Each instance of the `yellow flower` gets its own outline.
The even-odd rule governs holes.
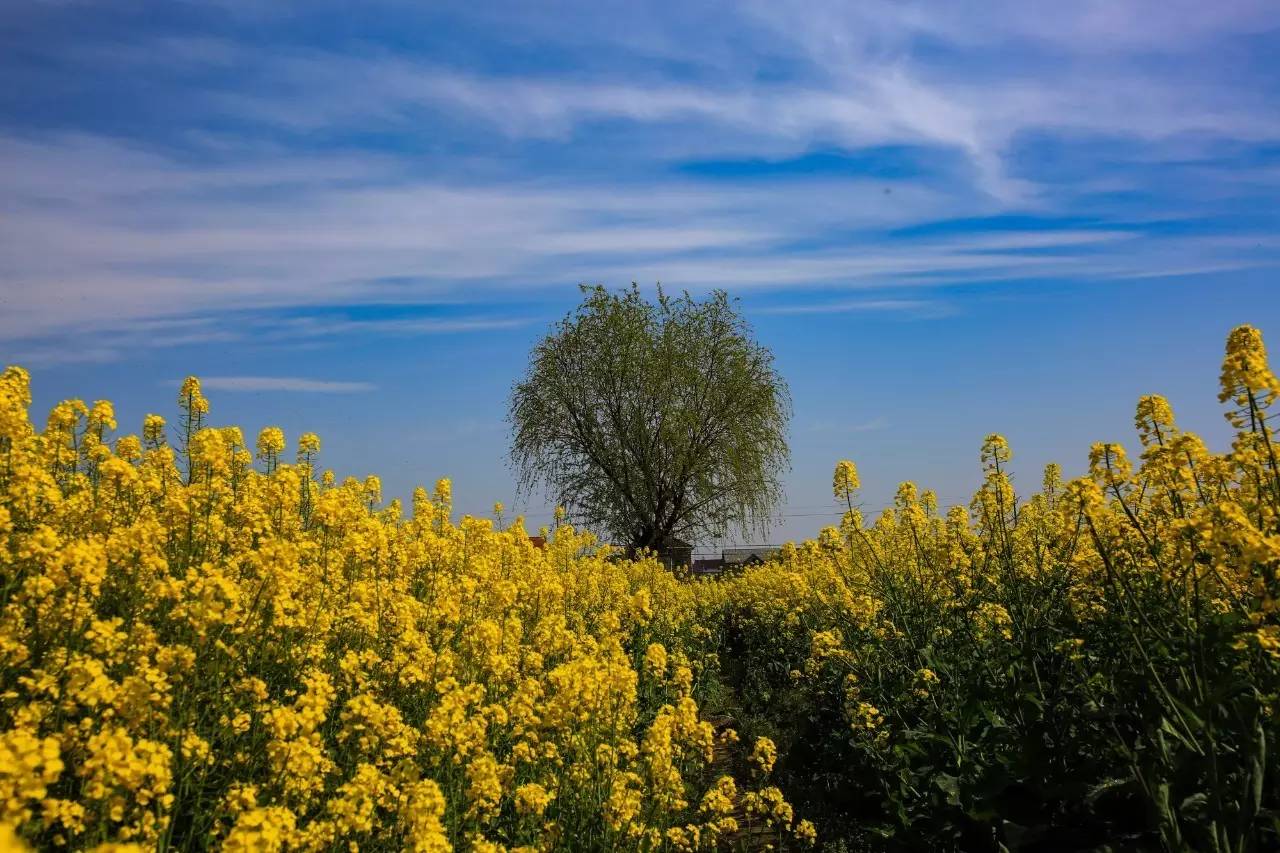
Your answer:
[[[518,813],[524,815],[541,816],[544,812],[554,797],[545,787],[536,783],[526,783],[517,787],[515,791],[515,806]]]
[[[58,781],[64,768],[58,740],[52,737],[39,738],[31,731],[18,728],[0,734],[0,823],[19,824],[31,819],[36,804],[47,796],[49,786]]]
[[[193,846],[247,850],[327,850],[355,844],[426,851],[566,848],[713,849],[736,842],[740,819],[779,844],[813,845],[816,834],[775,787],[743,791],[717,762],[738,739],[694,698],[750,671],[771,694],[743,697],[784,744],[799,715],[838,723],[827,737],[857,752],[851,767],[900,772],[903,738],[980,693],[994,714],[1036,667],[1010,665],[1051,648],[1061,695],[1095,703],[1078,741],[1112,736],[1088,723],[1111,713],[1108,683],[1141,689],[1149,666],[1107,653],[1150,631],[1177,641],[1142,648],[1206,648],[1196,661],[1152,660],[1156,670],[1206,666],[1250,685],[1264,729],[1280,714],[1272,693],[1280,657],[1280,546],[1275,424],[1268,408],[1280,394],[1257,330],[1243,326],[1231,334],[1221,380],[1237,435],[1224,454],[1176,426],[1168,401],[1152,395],[1139,400],[1135,421],[1142,452],[1130,461],[1116,443],[1092,448],[1089,476],[1065,483],[1057,465],[1047,465],[1039,493],[1015,497],[1005,439],[989,435],[982,448],[983,482],[972,502],[940,511],[935,494],[904,482],[889,508],[865,521],[853,506],[858,470],[841,461],[831,483],[845,520],[755,566],[713,581],[681,581],[651,559],[631,560],[557,518],[536,548],[522,522],[451,516],[452,484],[415,490],[411,519],[383,500],[381,483],[313,471],[320,438],[302,434],[295,465],[279,464],[285,437],[276,427],[263,430],[253,448],[267,464],[257,467],[238,427],[207,427],[208,406],[195,379],[184,381],[172,444],[163,417],[147,415],[139,434],[112,440],[116,413],[109,403],[59,402],[38,431],[31,421],[29,375],[17,367],[0,372],[0,712],[0,845],[117,849]],[[755,779],[804,760],[759,737],[746,754]],[[1210,721],[1238,746],[1256,736],[1225,711]],[[1134,720],[1126,738],[1155,737]],[[1175,761],[1186,745],[1165,737]],[[596,826],[590,842],[568,833]]]
[[[305,432],[299,438],[297,452],[299,462],[310,461],[320,452],[321,446],[321,442],[319,437],[316,433],[310,432]]]
[[[640,777],[633,773],[628,772],[617,775],[611,784],[608,797],[604,806],[604,814],[608,825],[616,832],[632,822],[639,813],[643,802]]]
[[[755,742],[750,757],[751,762],[756,770],[763,776],[769,775],[772,771],[777,758],[777,748],[773,741],[766,737],[758,737]]]
[[[192,418],[198,422],[199,416],[209,413],[209,402],[203,397],[199,380],[193,376],[188,376],[183,382],[179,394],[179,404]]]
[[[991,433],[984,440],[981,456],[985,466],[997,466],[1011,460],[1012,454],[1010,447],[1006,439],[999,434]]]
[[[931,689],[941,681],[933,669],[926,668],[922,668],[915,673],[915,686],[913,692],[918,698],[926,698],[930,695]]]
[[[164,418],[158,415],[153,414],[149,414],[145,416],[143,431],[143,439],[149,447],[158,447],[165,443],[165,432],[166,422]]]
[[[284,433],[279,427],[266,427],[260,431],[257,441],[257,455],[260,460],[273,464],[286,445]]]
[[[860,730],[873,731],[881,725],[883,717],[879,709],[875,706],[864,701],[859,701],[854,705],[851,715],[851,727],[856,731]]]
[[[1012,639],[1012,621],[1008,612],[1002,605],[992,602],[983,602],[978,609],[978,619],[980,632],[985,635],[997,635],[1006,640]]]
[[[840,502],[850,502],[861,484],[855,464],[848,460],[842,460],[836,465],[833,477],[833,491],[835,499]]]
[[[780,790],[775,787],[767,787],[757,792],[749,792],[743,798],[743,802],[746,812],[750,815],[756,815],[762,817],[770,824],[783,827],[790,827],[794,816],[792,806],[787,803]]]
[[[430,779],[411,784],[405,789],[400,808],[400,818],[406,830],[406,835],[411,849],[417,853],[448,853],[452,850],[442,820],[446,807],[446,803],[438,784]]]
[[[372,506],[382,502],[382,491],[381,480],[377,476],[368,475],[363,484],[363,495],[366,502]]]
[[[222,849],[231,853],[252,853],[257,850],[272,853],[286,849],[291,844],[296,824],[296,817],[289,809],[280,807],[248,809],[238,817],[232,830],[223,843]]]
[[[720,776],[712,787],[704,795],[700,805],[700,811],[705,815],[715,818],[722,817],[729,814],[733,811],[737,795],[736,784],[731,776]]]
[[[1268,366],[1266,350],[1260,330],[1248,325],[1242,325],[1232,330],[1228,338],[1220,379],[1221,391],[1219,399],[1222,403],[1233,399],[1242,406],[1247,406],[1249,394],[1264,404],[1271,404],[1280,394],[1280,381]]]
[[[482,822],[488,821],[496,815],[499,802],[504,792],[503,776],[509,776],[509,769],[500,765],[491,754],[483,753],[468,763],[466,774],[468,782],[467,792],[468,814]]]
[[[17,835],[13,826],[6,822],[0,821],[0,851],[4,851],[4,853],[25,853],[31,849]]]
[[[665,647],[659,643],[651,643],[645,650],[643,661],[645,672],[652,676],[661,678],[666,670],[668,659]]]

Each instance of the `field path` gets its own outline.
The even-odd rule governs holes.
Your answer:
[[[711,714],[704,717],[705,721],[711,723],[715,731],[713,758],[706,771],[712,781],[726,775],[733,778],[740,793],[748,789],[748,780],[744,779],[739,770],[743,763],[741,759],[742,745],[739,740],[730,741],[722,736],[727,729],[736,729],[736,722],[732,716]],[[758,822],[754,825],[749,824],[745,809],[739,801],[731,815],[737,821],[739,829],[721,840],[720,849],[728,851],[760,851],[789,849],[785,843],[780,843],[779,833]]]

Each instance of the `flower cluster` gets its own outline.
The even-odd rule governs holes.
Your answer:
[[[563,521],[532,539],[519,519],[452,518],[450,481],[414,493],[410,507],[384,501],[379,478],[343,479],[319,468],[321,440],[307,432],[291,454],[282,430],[268,427],[249,445],[240,429],[210,425],[210,405],[194,377],[182,383],[176,420],[147,415],[138,435],[121,435],[110,403],[61,402],[40,429],[31,423],[28,375],[17,367],[0,374],[0,848],[143,849],[487,851],[785,849],[827,838],[847,849],[1008,849],[1046,844],[1075,849],[1270,849],[1280,845],[1274,757],[1280,750],[1280,453],[1270,411],[1280,392],[1257,329],[1232,331],[1220,379],[1235,440],[1220,454],[1178,426],[1164,398],[1142,397],[1135,417],[1140,452],[1106,441],[1089,450],[1086,475],[1067,482],[1052,464],[1030,498],[1014,489],[1011,446],[994,434],[981,447],[982,483],[969,505],[940,510],[934,493],[903,483],[890,508],[867,521],[857,508],[858,469],[841,461],[831,483],[841,522],[728,579],[688,581],[649,559],[626,560]],[[740,742],[724,711],[752,736]]]
[[[823,838],[844,836],[858,849],[892,837],[894,849],[1012,849],[1026,843],[1084,850],[1117,840],[1149,849],[1269,848],[1280,844],[1271,816],[1280,805],[1272,761],[1280,742],[1280,452],[1272,409],[1280,393],[1258,330],[1244,325],[1230,333],[1221,375],[1221,396],[1236,437],[1227,453],[1212,453],[1200,438],[1177,427],[1170,404],[1158,395],[1141,398],[1134,418],[1141,451],[1133,457],[1118,442],[1097,443],[1087,455],[1087,475],[1065,483],[1057,465],[1047,467],[1039,491],[1024,499],[1014,489],[1009,442],[993,434],[981,446],[982,485],[969,504],[940,512],[933,494],[903,483],[891,507],[867,524],[856,509],[857,471],[850,461],[837,464],[831,485],[844,520],[807,543],[784,547],[776,560],[720,584],[722,631],[731,636],[733,667],[725,672],[751,728],[768,732],[777,743],[779,782],[806,813],[818,819]],[[752,808],[780,815],[758,791]],[[757,748],[756,763],[773,763],[770,754]]]
[[[147,416],[138,435],[119,436],[111,404],[71,401],[55,406],[42,430],[30,423],[28,376],[10,367],[0,377],[0,836],[41,848],[112,849],[111,845],[249,850],[409,849],[417,851],[710,848],[729,832],[740,792],[707,772],[717,742],[697,703],[716,661],[710,633],[699,625],[703,593],[650,560],[621,561],[589,536],[560,523],[535,544],[519,520],[451,519],[449,481],[415,493],[410,511],[384,499],[377,477],[344,480],[319,469],[320,439],[304,433],[290,455],[282,430],[269,426],[248,446],[241,430],[210,425],[210,404],[194,377],[182,383],[177,419]]]

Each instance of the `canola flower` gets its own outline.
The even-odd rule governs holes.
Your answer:
[[[737,792],[705,776],[715,744],[694,698],[712,660],[709,634],[698,629],[696,592],[653,561],[619,562],[590,536],[560,523],[543,548],[533,546],[519,519],[504,528],[477,517],[452,521],[450,482],[416,492],[408,515],[396,500],[384,505],[378,477],[344,480],[316,469],[322,444],[313,433],[301,435],[291,464],[282,430],[264,428],[250,448],[240,430],[210,425],[210,404],[195,377],[183,382],[176,421],[149,414],[138,436],[120,435],[110,403],[56,405],[43,430],[30,423],[28,375],[12,366],[0,378],[0,838],[46,849],[209,848],[231,850],[502,850],[707,848],[722,834]],[[714,790],[716,809],[699,809]]]
[[[827,837],[843,837],[874,849],[1010,849],[1029,838],[1055,838],[1068,849],[1085,849],[1122,838],[1142,849],[1272,849],[1280,843],[1272,818],[1280,804],[1274,757],[1280,747],[1280,456],[1272,408],[1280,394],[1259,330],[1245,325],[1229,334],[1219,394],[1236,435],[1228,452],[1217,453],[1177,425],[1169,402],[1155,394],[1139,399],[1135,419],[1140,450],[1134,455],[1114,441],[1089,448],[1086,475],[1065,483],[1058,465],[1047,466],[1039,492],[1022,498],[1013,487],[1011,445],[998,434],[989,435],[981,446],[982,485],[969,505],[940,510],[933,494],[903,483],[891,507],[867,523],[856,510],[857,469],[849,460],[835,465],[832,495],[845,518],[810,541],[784,547],[777,560],[721,584],[721,617],[732,632],[721,657],[736,662],[725,674],[753,728],[773,735],[783,773],[773,776]],[[766,811],[764,792],[754,792],[752,809]]]
[[[557,515],[538,548],[517,519],[452,518],[450,481],[385,504],[379,478],[343,479],[320,467],[321,439],[303,433],[292,455],[280,429],[263,429],[250,447],[240,429],[210,425],[211,407],[194,377],[183,382],[176,419],[147,415],[138,435],[121,435],[110,402],[64,401],[33,426],[27,373],[11,366],[0,378],[0,848],[504,851],[793,848],[849,838],[857,849],[999,849],[1035,832],[1084,847],[1123,837],[1135,848],[1260,850],[1280,844],[1268,816],[1280,812],[1274,761],[1280,737],[1280,455],[1270,410],[1280,394],[1259,331],[1245,325],[1230,333],[1220,386],[1235,440],[1220,454],[1177,425],[1170,403],[1154,394],[1137,402],[1137,451],[1104,441],[1087,450],[1085,475],[1069,481],[1051,464],[1029,498],[1015,490],[1010,444],[993,433],[978,451],[983,483],[968,505],[940,508],[934,493],[903,483],[889,509],[867,521],[856,507],[860,478],[852,461],[837,464],[831,487],[843,520],[764,565],[721,580],[685,581],[652,560],[623,560]],[[749,739],[707,722],[707,703],[729,691]],[[726,775],[716,754],[735,755]]]

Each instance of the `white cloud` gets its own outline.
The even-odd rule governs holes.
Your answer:
[[[228,117],[305,132],[362,125],[405,129],[419,122],[426,107],[472,131],[494,129],[512,139],[570,140],[602,119],[635,124],[650,156],[713,156],[742,152],[777,158],[825,145],[853,149],[882,145],[924,145],[955,149],[969,158],[977,188],[1007,203],[1036,198],[1035,180],[1013,174],[1006,161],[1011,144],[1026,132],[1078,133],[1170,143],[1193,133],[1222,140],[1280,140],[1280,118],[1264,92],[1207,76],[1198,61],[1168,66],[1145,61],[1150,49],[1209,50],[1206,39],[1261,30],[1267,19],[1259,2],[1237,15],[1207,15],[1188,10],[1184,21],[1171,23],[1168,11],[1139,17],[1087,2],[1081,10],[1048,15],[1042,4],[1023,14],[1021,4],[1003,4],[996,12],[967,7],[961,15],[913,4],[778,4],[753,7],[755,15],[728,20],[758,37],[740,40],[738,62],[710,76],[676,80],[640,60],[638,73],[626,73],[629,57],[620,58],[618,74],[487,75],[446,67],[406,55],[286,51],[259,66],[254,94],[210,94],[210,107]],[[762,57],[781,52],[792,72],[768,83],[753,71]],[[696,67],[702,46],[668,37],[668,54]],[[942,38],[954,49],[939,59],[914,49],[918,37]],[[634,39],[626,46],[642,57],[646,46]],[[1149,17],[1166,23],[1144,30],[1140,23]],[[1167,40],[1150,39],[1150,33],[1164,31]]]
[[[260,333],[271,338],[302,338],[337,337],[362,333],[409,336],[451,334],[508,330],[523,327],[535,321],[529,317],[410,317],[370,320],[311,316],[287,318],[273,322]]]
[[[414,303],[468,300],[484,303],[534,282],[559,285],[598,280],[602,272],[630,258],[720,257],[756,253],[837,225],[864,228],[911,224],[929,211],[959,210],[958,201],[922,188],[901,186],[886,200],[883,182],[851,181],[733,187],[671,180],[628,195],[602,184],[454,183],[375,173],[331,184],[323,160],[292,168],[297,184],[280,184],[276,166],[290,167],[275,155],[239,162],[232,192],[217,183],[225,167],[181,164],[151,152],[80,136],[48,138],[42,146],[0,139],[0,153],[9,167],[0,176],[0,191],[11,214],[0,222],[1,296],[0,339],[26,337],[70,329],[126,327],[143,319],[356,303]],[[518,319],[476,316],[446,320],[402,320],[403,331],[424,333],[513,327]],[[200,333],[236,333],[235,326]]]
[[[752,313],[771,315],[866,313],[878,314],[889,313],[895,314],[900,313],[915,317],[940,317],[951,313],[953,309],[945,303],[932,300],[898,299],[865,299],[830,302],[808,302],[795,304],[773,305],[754,308]]]
[[[1201,60],[1230,40],[1274,26],[1270,3],[1242,0],[1228,10],[1177,0],[1128,4],[921,3],[911,0],[782,2],[652,10],[636,7],[591,8],[570,29],[540,8],[473,9],[498,47],[508,41],[553,49],[575,72],[485,73],[361,44],[334,52],[222,39],[161,37],[109,44],[94,42],[64,60],[83,78],[103,67],[138,75],[181,69],[175,84],[194,111],[174,117],[184,156],[88,133],[1,137],[0,341],[135,325],[145,320],[366,304],[472,301],[476,317],[383,322],[387,333],[422,334],[513,328],[528,319],[488,316],[486,307],[547,285],[660,280],[672,286],[884,288],[1054,277],[1093,280],[1274,264],[1277,247],[1244,233],[1239,251],[1195,235],[1166,240],[1126,228],[1047,227],[1014,232],[911,234],[913,224],[1007,213],[1060,214],[1082,192],[1151,192],[1138,173],[1093,163],[1085,180],[1049,185],[1012,157],[1026,136],[1140,141],[1140,158],[1198,158],[1214,141],[1280,140],[1280,118],[1265,87],[1238,85]],[[851,153],[878,146],[920,146],[930,174],[907,178],[757,177],[740,181],[671,176],[674,161],[741,156],[774,161],[829,148]],[[629,168],[574,169],[538,179],[538,162],[523,159],[529,139],[549,140]],[[1254,174],[1219,176],[1207,165],[1193,181],[1204,197],[1227,210],[1238,192],[1258,192]],[[211,328],[137,337],[138,346],[235,336],[239,328]],[[336,335],[369,330],[370,320],[311,318],[305,322]],[[363,141],[316,148],[313,139],[354,133]],[[387,129],[398,143],[372,151],[363,140]],[[102,356],[123,348],[109,341],[92,350]],[[414,8],[394,4],[389,13],[414,16]]]
[[[124,357],[124,352],[117,348],[98,346],[67,346],[40,346],[21,349],[9,355],[0,356],[0,364],[6,363],[20,365],[27,368],[65,365],[72,364],[98,364],[116,361]]]
[[[745,184],[671,177],[623,190],[602,178],[592,182],[426,180],[381,160],[363,171],[345,154],[330,164],[318,155],[304,165],[270,153],[240,160],[235,166],[188,164],[109,140],[54,136],[40,144],[0,139],[0,190],[9,214],[0,221],[0,341],[99,330],[135,330],[127,339],[97,338],[93,345],[112,350],[240,339],[352,333],[443,334],[516,328],[531,321],[526,312],[505,310],[512,298],[536,301],[539,288],[586,283],[662,282],[673,288],[784,288],[802,285],[867,289],[1058,277],[1085,280],[1276,263],[1278,246],[1264,235],[1152,238],[1130,228],[1054,228],[984,231],[979,224],[949,233],[913,227],[932,220],[999,215],[1004,206],[960,192],[901,181],[825,177],[757,179]],[[355,304],[416,305],[470,302],[464,315],[370,319],[314,315],[314,309]],[[246,327],[254,312],[301,313],[270,328]]]

